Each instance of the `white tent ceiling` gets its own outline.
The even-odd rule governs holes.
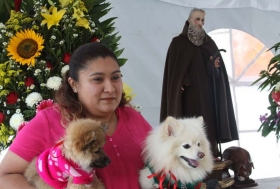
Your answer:
[[[200,0],[195,2],[192,0],[161,0],[161,1],[170,3],[183,6],[190,7],[209,8],[215,8],[213,9],[222,8],[231,8],[229,9],[236,8],[254,8],[262,10],[275,11],[279,11],[280,6],[278,0],[245,0],[247,1],[241,0],[226,0],[228,1],[222,0]]]

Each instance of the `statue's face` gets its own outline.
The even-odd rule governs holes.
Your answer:
[[[188,22],[198,30],[201,30],[204,24],[205,18],[205,13],[204,13],[200,11],[195,11],[197,12],[194,12],[191,16],[188,21],[190,21]]]
[[[252,169],[252,164],[250,162],[246,162],[248,163],[241,164],[238,170],[238,176],[241,176],[245,178],[245,179],[249,177],[251,175]]]

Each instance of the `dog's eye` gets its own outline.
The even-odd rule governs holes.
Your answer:
[[[200,147],[200,143],[198,143],[199,148]]]
[[[190,145],[188,144],[186,144],[182,146],[186,149],[190,148]]]
[[[98,150],[93,153],[98,154],[100,153],[100,147]]]

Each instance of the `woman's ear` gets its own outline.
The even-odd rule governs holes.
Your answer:
[[[77,84],[75,80],[70,77],[68,79],[69,86],[70,85],[74,92],[77,92]]]

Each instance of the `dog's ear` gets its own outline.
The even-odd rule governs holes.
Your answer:
[[[84,141],[79,141],[77,145],[79,146],[79,148],[83,150],[84,151],[85,151],[92,146],[94,146],[94,144],[97,139],[95,132],[90,132],[92,133],[87,133],[89,134],[85,136]]]
[[[250,162],[251,165],[254,170],[254,166],[253,162]]]
[[[166,132],[167,130],[168,136],[175,136],[176,134],[176,132],[179,126],[178,122],[174,117],[168,116],[164,122],[164,124],[163,122]]]
[[[102,129],[105,133],[108,129],[109,125],[105,123],[102,123],[101,126]]]
[[[203,125],[204,121],[204,120],[202,116],[200,116],[197,118]]]

